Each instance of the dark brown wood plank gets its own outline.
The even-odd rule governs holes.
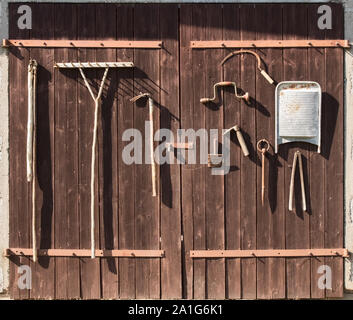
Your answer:
[[[324,126],[322,143],[323,147],[323,156],[328,159],[325,170],[326,186],[325,192],[326,206],[324,222],[325,226],[325,247],[329,248],[336,247],[343,247],[343,218],[344,214],[343,199],[343,188],[344,168],[343,164],[344,154],[344,135],[343,131],[344,119],[343,91],[344,85],[344,74],[343,70],[344,58],[344,51],[341,49],[326,49],[326,91],[324,103]],[[331,268],[332,272],[332,289],[326,289],[326,297],[343,297],[343,258],[325,258],[325,264]],[[343,8],[341,4],[330,4],[332,11],[332,30],[326,30],[326,38],[337,37],[344,37],[343,13]]]
[[[286,249],[296,249],[309,248],[310,244],[309,239],[309,216],[307,212],[303,212],[299,196],[294,196],[293,212],[288,211],[288,204],[285,205],[286,233]],[[286,258],[287,298],[310,298],[310,258]],[[297,5],[289,5],[283,6],[283,39],[307,39],[307,6]],[[284,78],[287,81],[293,80],[298,81],[303,80],[307,80],[307,70],[308,66],[307,57],[307,49],[302,49],[294,48],[292,49],[284,49],[283,53],[284,69]],[[295,151],[300,150],[303,157],[304,172],[305,171],[308,157],[308,145],[304,143],[290,143],[280,147],[283,153],[281,153],[286,161],[285,166],[285,202],[287,203],[288,199],[290,179],[291,175],[291,167]],[[295,195],[300,195],[299,170],[297,170],[295,187],[294,191]],[[307,172],[303,173],[307,176]]]
[[[241,204],[240,215],[240,219],[241,249],[256,249],[256,204],[257,198],[260,194],[257,189],[256,178],[256,164],[259,164],[256,148],[249,149],[250,154],[248,158],[241,157],[240,164],[241,177],[240,192],[241,196],[240,200]],[[256,107],[255,103],[256,95],[256,63],[252,57],[248,55],[241,56],[241,74],[240,87],[252,97],[250,104],[245,103],[243,99],[241,103],[241,125],[242,131],[248,135],[248,142],[254,146],[256,145]],[[242,298],[248,299],[252,299],[256,298],[256,259],[250,258],[241,260],[241,273],[242,281],[241,288]],[[254,20],[255,10],[253,5],[240,5],[240,12],[241,40],[254,40],[256,37],[256,18]]]
[[[78,157],[77,148],[78,142],[77,119],[77,70],[66,70],[65,72],[58,70],[54,70],[55,94],[55,98],[54,102],[55,108],[55,150],[54,187],[56,194],[54,208],[56,220],[55,227],[55,248],[61,249],[74,248],[79,248],[78,194]],[[80,286],[79,263],[79,259],[61,258],[56,258],[55,271],[56,275],[55,282],[55,295],[56,299],[71,299],[80,297]],[[75,39],[77,27],[77,15],[76,6],[65,4],[59,4],[54,7],[54,17],[55,25],[54,34],[56,39]],[[77,61],[77,51],[74,49],[68,49],[56,49],[54,53],[54,62],[60,62]]]
[[[212,174],[212,169],[207,168],[205,179],[205,205],[206,227],[206,237],[207,249],[224,249],[224,175],[220,175]],[[207,277],[206,298],[217,299],[225,299],[225,263],[224,259],[208,259],[206,263]],[[222,132],[224,113],[223,93],[218,104],[214,104],[200,105],[204,110],[206,122],[205,123],[205,129],[210,132],[211,128],[219,131],[213,138],[209,132],[209,153],[213,153],[213,139],[218,139],[217,148],[222,144]],[[205,96],[209,96],[212,91],[214,84],[221,81],[221,69],[218,64],[223,58],[223,49],[218,49],[214,50],[206,50],[204,67],[200,68],[200,72],[204,74],[206,79],[205,83],[208,94]],[[206,29],[207,39],[212,40],[222,39],[222,7],[218,4],[205,5],[206,13]],[[195,93],[199,92],[196,88]]]
[[[230,146],[230,171],[225,177],[225,213],[226,211],[225,221],[226,249],[240,249],[240,192],[239,188],[241,175],[240,171],[240,167],[242,152],[234,132],[232,132],[230,136],[231,141]],[[225,268],[226,276],[226,298],[233,299],[239,299],[241,296],[241,264],[239,259],[226,259],[226,264]],[[225,4],[223,11],[223,40],[240,40],[240,27],[239,4]],[[227,129],[235,125],[240,125],[240,113],[241,103],[239,99],[234,99],[234,93],[230,90],[225,90],[223,95],[224,103],[224,128]],[[240,56],[236,55],[225,63],[223,69],[223,81],[235,81],[238,85],[240,78]],[[229,50],[223,50],[224,57],[228,54]],[[247,135],[244,134],[247,144],[249,141]]]
[[[179,26],[180,42],[180,114],[181,128],[186,129],[193,128],[193,96],[192,92],[193,84],[192,74],[193,72],[192,63],[193,53],[189,46],[190,41],[193,39],[192,20],[192,6],[188,5],[182,5],[179,10],[180,14]],[[193,243],[193,173],[192,169],[196,166],[186,163],[181,166],[182,201],[181,199],[182,215],[182,233],[183,237],[182,248],[182,256],[183,262],[182,266],[183,280],[183,298],[188,299],[193,299],[193,263],[189,252],[194,248]]]
[[[26,176],[26,147],[27,125],[27,71],[29,59],[29,50],[20,48],[11,48],[9,51],[9,245],[12,246],[30,247],[31,239],[30,241],[31,208],[28,197],[30,188]],[[10,277],[9,292],[12,299],[25,299],[29,298],[29,290],[19,288],[18,283],[18,279],[22,275],[18,273],[20,265],[30,265],[30,258],[20,257],[12,257],[10,260]],[[27,40],[30,36],[29,29],[22,30],[17,27],[17,22],[18,16],[17,12],[19,4],[9,3],[9,37],[17,39],[26,38]]]
[[[87,89],[81,76],[79,76],[78,91],[78,108],[79,130],[79,201],[80,223],[80,248],[88,250],[91,246],[90,192],[91,172],[91,154],[94,118],[94,102]],[[100,283],[101,279],[100,274],[100,259],[85,258],[80,260],[81,290],[81,297],[85,299],[96,299],[101,297]],[[78,39],[82,40],[95,38],[95,26],[94,22],[96,18],[95,11],[95,6],[78,5]],[[95,239],[96,248],[99,249],[99,218],[98,195],[98,183],[96,178],[95,189]],[[78,57],[79,61],[96,61],[95,49],[83,49],[79,51]],[[91,84],[98,79],[96,71],[85,69],[85,74]],[[96,160],[95,174],[98,179],[98,165]],[[92,91],[97,95],[97,82]]]
[[[129,100],[133,95],[133,79],[134,69],[127,68],[119,70],[117,75],[118,81],[117,93],[118,105],[118,145],[119,199],[119,231],[119,249],[131,249],[135,248],[135,241],[134,237],[135,223],[134,209],[135,205],[135,164],[129,165],[125,164],[122,158],[123,149],[127,143],[122,141],[122,137],[125,130],[134,128],[134,113],[135,107]],[[121,299],[132,299],[136,297],[135,288],[135,259],[119,259],[119,294]],[[133,6],[121,5],[117,5],[117,40],[123,40],[133,39]],[[132,49],[117,50],[117,55],[118,61],[134,61],[134,53]]]
[[[309,183],[307,190],[307,205],[309,209],[310,229],[310,248],[324,248],[324,225],[325,203],[325,159],[323,154],[317,154],[317,146],[310,146],[310,155],[308,159],[309,175],[308,179]],[[322,106],[324,111],[325,91],[326,91],[325,72],[325,48],[308,49],[308,80],[319,82],[323,93]],[[311,298],[325,298],[325,290],[319,288],[318,281],[322,274],[318,273],[320,266],[324,264],[326,258],[319,257],[311,259]],[[320,30],[317,25],[318,9],[319,5],[312,5],[308,7],[308,39],[325,39],[325,30]]]
[[[54,170],[55,166],[54,147],[55,143],[54,130],[54,80],[53,71],[54,49],[47,49],[33,48],[31,51],[31,58],[37,60],[39,66],[37,77],[37,98],[36,113],[37,111],[36,142],[37,179],[36,188],[36,219],[37,228],[36,233],[38,247],[43,249],[52,248],[54,245]],[[32,283],[31,298],[42,298],[50,299],[55,297],[55,258],[43,257],[38,257],[38,263],[31,263],[32,269]],[[32,12],[32,22],[31,39],[37,39],[42,38],[50,39],[54,39],[54,7],[49,4],[31,4]]]
[[[98,159],[99,167],[98,171],[99,191],[100,229],[100,241],[102,249],[114,249],[118,247],[118,183],[117,116],[117,102],[115,98],[116,94],[118,69],[110,68],[101,100],[101,111],[99,115],[98,138]],[[111,4],[96,4],[96,39],[112,40],[116,39],[117,25],[116,6]],[[118,296],[118,258],[101,259],[101,276],[102,298],[107,299],[116,299]],[[97,61],[117,61],[116,49],[97,49],[96,54]],[[102,78],[104,71],[103,69],[97,72],[98,82]]]
[[[160,243],[160,196],[159,167],[157,164],[157,196],[152,198],[151,167],[143,158],[143,164],[136,166],[135,175],[136,186],[135,187],[135,240],[136,249],[159,249]],[[159,50],[140,49],[135,51],[134,55],[135,63],[134,84],[135,94],[142,92],[149,92],[157,103],[160,101],[159,54]],[[136,263],[136,298],[160,298],[160,259],[139,259]],[[159,8],[157,4],[153,6],[142,4],[135,7],[134,14],[134,35],[136,40],[157,39],[159,35]],[[148,101],[142,101],[133,106],[134,110],[134,127],[139,130],[144,138],[149,135],[145,130],[145,121],[149,120],[148,111]],[[159,127],[159,110],[156,106],[154,109],[154,133]]]
[[[180,165],[176,164],[177,159],[171,154],[174,160],[175,164],[167,164],[161,165],[160,171],[161,179],[161,247],[165,252],[165,257],[161,261],[161,299],[182,298],[182,283],[181,279],[182,275],[181,262],[181,210],[180,199],[181,195],[180,178]],[[178,5],[160,5],[160,38],[163,42],[163,49],[160,54],[161,90],[160,110],[161,114],[160,124],[161,128],[171,130],[174,135],[174,139],[177,139],[177,131],[180,127],[179,96],[179,68],[178,9]]]
[[[284,181],[283,160],[274,154],[274,149],[271,147],[265,158],[265,196],[264,205],[262,206],[260,195],[257,198],[257,249],[283,249],[285,245],[284,202],[284,190],[282,186]],[[271,85],[266,80],[257,70],[256,77],[256,94],[257,106],[256,111],[257,141],[264,138],[274,145],[275,141],[275,97],[274,92],[275,84]],[[285,297],[285,259],[281,258],[263,258],[257,260],[257,298],[262,299],[277,299]],[[256,18],[257,24],[262,27],[257,29],[257,40],[282,39],[282,8],[278,5],[256,5]],[[264,63],[261,68],[266,68],[271,77],[279,83],[282,79],[282,49],[262,49],[257,51]],[[261,190],[261,166],[257,167],[257,190]]]
[[[191,168],[193,176],[192,179],[193,186],[192,190],[193,226],[194,224],[193,234],[194,250],[200,250],[206,249],[206,224],[205,209],[205,178],[209,170],[205,165],[200,165],[200,157],[197,156],[196,164]],[[192,94],[190,97],[193,101],[193,129],[196,131],[205,127],[205,106],[200,103],[200,98],[208,96],[213,88],[206,88],[206,75],[204,67],[205,57],[205,50],[192,51]],[[194,299],[205,299],[207,286],[206,279],[206,263],[205,259],[198,259],[193,261],[194,267],[193,281]],[[205,18],[207,12],[205,6],[196,5],[192,5],[192,31],[191,35],[194,40],[206,40],[207,38],[205,23]],[[200,141],[199,139],[196,148],[196,154],[200,155]]]

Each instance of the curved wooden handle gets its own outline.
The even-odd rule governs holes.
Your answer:
[[[246,144],[242,134],[240,130],[240,128],[235,128],[238,140],[244,155],[245,156],[249,156],[249,152]]]
[[[266,80],[271,84],[275,83],[274,82],[274,81],[268,74],[265,70],[261,70],[261,73]]]
[[[233,86],[234,84],[234,82],[226,81],[222,81],[224,82],[220,82],[216,83],[216,86]]]

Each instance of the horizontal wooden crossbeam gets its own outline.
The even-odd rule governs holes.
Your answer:
[[[120,41],[116,40],[40,40],[14,39],[3,39],[3,47],[34,47],[57,48],[161,48],[163,44],[162,41],[132,41],[124,40]]]
[[[141,258],[163,258],[165,253],[164,250],[127,250],[129,249],[121,250],[107,250],[95,249],[95,256],[104,258],[111,257]],[[37,254],[38,256],[59,257],[91,257],[91,249],[39,249]],[[33,249],[29,248],[9,248],[5,250],[4,255],[8,257],[11,256],[33,256]]]
[[[328,249],[299,249],[261,250],[196,250],[190,251],[191,258],[238,258],[271,257],[311,257],[328,256],[332,256],[349,257],[348,249],[340,248]]]
[[[191,41],[190,45],[192,49],[215,48],[295,48],[330,47],[334,47],[349,48],[350,46],[348,40],[251,40],[247,41],[225,40],[220,40],[216,41]]]

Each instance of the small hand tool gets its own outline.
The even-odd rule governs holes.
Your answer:
[[[212,168],[213,167],[220,167],[222,166],[223,154],[218,154],[218,141],[219,140],[215,139],[213,141],[213,152],[215,153],[208,154],[208,167]]]
[[[156,192],[156,164],[154,158],[154,147],[153,140],[154,142],[153,135],[154,137],[153,120],[153,116],[154,102],[150,94],[148,93],[139,93],[141,94],[134,97],[129,101],[133,102],[133,103],[142,98],[146,98],[148,99],[149,111],[150,131],[149,135],[150,141],[150,152],[152,183],[152,197],[156,197],[157,193]]]
[[[262,176],[261,195],[262,205],[264,205],[265,184],[265,153],[269,151],[270,146],[269,142],[265,139],[262,139],[258,141],[257,146],[258,151],[262,154]]]
[[[305,189],[302,159],[301,153],[300,151],[296,151],[294,155],[293,163],[292,168],[290,184],[289,201],[289,211],[293,211],[293,207],[292,205],[293,201],[294,187],[295,173],[297,160],[299,159],[299,170],[301,187],[302,201],[302,207],[303,211],[306,211],[306,206]]]
[[[248,102],[249,100],[249,94],[247,93],[243,94],[245,95],[239,96],[237,93],[237,87],[235,83],[236,82],[224,81],[223,82],[219,82],[214,85],[214,93],[213,98],[204,98],[200,99],[200,102],[203,103],[213,102],[216,100],[217,94],[217,87],[221,87],[230,86],[234,87],[235,95],[237,98],[242,99],[243,99]]]
[[[242,134],[239,126],[237,125],[234,126],[224,132],[223,135],[224,135],[232,131],[233,130],[235,131],[240,145],[243,152],[244,156],[249,156],[249,152],[246,144]]]

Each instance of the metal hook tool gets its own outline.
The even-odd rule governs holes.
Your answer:
[[[264,201],[265,185],[265,153],[269,151],[270,146],[269,142],[265,139],[262,139],[258,141],[257,146],[258,151],[262,154],[262,176],[261,195],[262,205],[264,205]]]
[[[243,94],[245,95],[239,96],[237,93],[237,88],[235,82],[225,81],[221,82],[219,82],[214,85],[214,94],[213,98],[204,98],[200,99],[200,102],[203,103],[212,102],[216,100],[217,94],[217,87],[233,86],[235,91],[235,96],[240,99],[243,99],[248,102],[249,100],[249,94],[247,93]]]
[[[294,155],[293,163],[292,168],[290,184],[289,201],[289,211],[293,211],[293,207],[292,205],[293,201],[294,187],[295,172],[296,168],[297,159],[299,159],[299,170],[301,187],[302,201],[302,207],[303,211],[306,211],[306,206],[305,189],[302,159],[301,153],[300,151],[296,151]]]

